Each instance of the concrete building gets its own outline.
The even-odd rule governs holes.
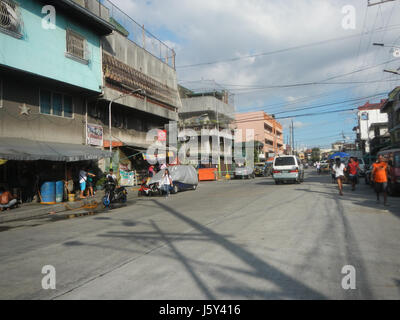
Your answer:
[[[246,141],[246,129],[254,130],[254,139],[264,145],[263,154],[264,158],[266,159],[270,158],[273,154],[283,154],[284,150],[283,132],[283,128],[281,124],[272,117],[262,111],[257,112],[252,112],[236,114],[236,121],[235,121],[237,128],[242,130],[242,141]]]
[[[19,152],[23,155],[23,146],[30,143],[46,143],[46,150],[63,150],[58,144],[63,143],[69,151],[75,146],[80,160],[96,160],[96,164],[104,171],[110,167],[110,155],[106,152],[111,143],[114,151],[112,164],[115,171],[148,169],[142,154],[152,142],[145,139],[150,129],[163,130],[168,122],[178,120],[178,110],[181,105],[177,88],[174,51],[157,39],[107,0],[58,0],[41,1],[37,0],[0,0],[0,137],[2,145],[9,145],[8,149],[0,155],[0,159],[11,160],[5,165],[0,166],[0,182],[12,187],[19,187],[19,181],[11,182],[10,177],[20,176],[18,165],[14,162],[17,156],[6,153]],[[43,27],[43,21],[46,15],[41,12],[46,5],[54,6],[56,14],[55,24]],[[42,154],[40,160],[57,159],[54,154]],[[60,160],[59,171],[65,171],[64,164]],[[75,170],[88,164],[76,163]],[[111,108],[111,118],[109,112],[110,101],[114,101]],[[51,6],[44,9],[51,15]],[[69,175],[77,178],[76,172]],[[25,160],[30,157],[19,155]],[[111,120],[111,140],[109,126]],[[132,94],[139,89],[140,93]]]
[[[150,130],[165,130],[168,123],[178,121],[178,111],[181,106],[177,85],[177,77],[175,67],[175,52],[148,32],[141,26],[109,1],[101,1],[100,10],[98,1],[92,0],[93,4],[89,7],[102,13],[100,18],[112,21],[115,27],[115,32],[102,38],[102,63],[104,80],[103,93],[99,99],[91,101],[88,110],[88,123],[96,127],[100,127],[103,132],[104,148],[108,149],[111,141],[113,149],[113,159],[112,164],[114,171],[125,170],[132,170],[146,172],[148,164],[142,155],[154,141],[147,136]],[[110,138],[109,118],[110,104],[111,100],[111,113],[112,125]],[[108,168],[110,164],[107,160],[103,168]],[[163,142],[163,149],[162,153],[166,154],[165,149],[165,142]],[[86,1],[86,7],[90,1]],[[130,93],[136,91],[135,95]]]
[[[388,116],[388,133],[390,136],[390,147],[396,148],[400,148],[400,87],[396,87],[389,95],[388,99],[381,109],[381,112]]]
[[[31,174],[37,169],[50,175],[60,171],[65,179],[65,162],[75,162],[79,160],[96,160],[105,156],[105,152],[86,146],[85,135],[86,106],[89,100],[101,95],[103,86],[101,37],[111,33],[114,28],[110,23],[99,18],[90,11],[67,0],[52,1],[26,0],[0,0],[0,144],[3,148],[0,157],[9,161],[0,167],[0,182],[10,188],[21,189],[26,182],[17,181],[28,166]],[[56,20],[44,19],[51,12],[52,7],[45,5],[54,5]],[[37,145],[36,150],[28,151],[27,145]],[[37,164],[39,160],[49,162]],[[76,167],[85,165],[77,163]],[[59,179],[59,176],[50,178]]]
[[[388,129],[387,128],[388,118],[387,114],[381,112],[382,108],[386,102],[386,100],[382,100],[378,103],[370,103],[369,101],[364,105],[359,107],[357,115],[358,117],[358,125],[355,129],[357,135],[357,139],[356,141],[357,147],[365,153],[371,153],[371,142],[378,134],[382,136],[386,134]]]
[[[234,136],[234,121],[235,107],[229,103],[228,95],[228,91],[197,92],[181,87],[180,90],[181,95],[182,107],[179,111],[179,127],[180,131],[187,131],[181,134],[181,140],[186,138],[182,135],[189,134],[188,130],[192,130],[198,135],[198,155],[194,162],[200,163],[203,168],[210,168],[215,167],[217,161],[221,173],[229,172],[231,168],[230,162],[232,161],[232,153],[227,162],[225,158],[228,158],[224,151],[232,152]],[[219,149],[214,146],[218,145]]]

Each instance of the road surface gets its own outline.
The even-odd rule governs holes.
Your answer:
[[[400,202],[398,198],[390,198],[392,206],[388,209],[377,204],[370,188],[362,184],[354,194],[347,185],[344,197],[339,197],[328,176],[319,176],[309,170],[302,185],[277,185],[269,178],[259,178],[254,180],[202,183],[197,191],[184,192],[169,198],[132,198],[129,206],[91,216],[52,222],[36,220],[15,224],[1,225],[0,240],[0,299],[7,299],[196,299],[400,299]],[[56,274],[56,290],[42,289],[42,268],[47,265],[55,266]],[[356,290],[344,290],[342,284],[344,266],[354,266]]]

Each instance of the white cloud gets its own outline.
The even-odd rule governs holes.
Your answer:
[[[174,34],[174,40],[162,34],[155,34],[177,50],[177,66],[183,66],[206,62],[210,62],[274,51],[337,38],[359,34],[362,30],[366,7],[365,1],[351,0],[294,0],[276,1],[254,0],[113,0],[121,8],[141,24],[155,30],[168,30],[167,34]],[[229,85],[236,84],[248,86],[272,85],[311,82],[353,71],[358,68],[375,65],[394,58],[387,48],[372,47],[372,42],[394,43],[398,37],[399,28],[363,36],[360,47],[360,38],[356,37],[341,41],[331,42],[316,46],[230,62],[206,65],[194,68],[178,68],[179,80],[189,80],[212,79],[220,83]],[[352,84],[282,88],[248,92],[237,87],[229,87],[236,95],[236,103],[239,108],[247,109],[251,106],[260,107],[282,101],[292,102],[301,98],[353,87],[347,94],[353,97],[366,96],[388,90],[397,83],[376,82],[371,84]],[[400,17],[399,1],[368,8],[366,30],[396,24]],[[335,82],[350,82],[379,80],[390,76],[383,74],[382,68],[398,67],[400,60],[396,63],[385,65],[346,77],[331,80]],[[349,4],[354,5],[357,11],[357,30],[343,30],[342,25],[342,7]],[[313,102],[304,100],[301,104]]]

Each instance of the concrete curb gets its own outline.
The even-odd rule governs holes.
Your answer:
[[[13,210],[0,212],[0,224],[4,223],[13,222],[48,216],[65,212],[71,212],[71,216],[79,216],[83,214],[79,213],[74,213],[74,210],[78,210],[80,209],[84,210],[83,206],[88,199],[80,200],[72,203],[68,202],[63,203],[54,205],[49,205],[29,204]],[[89,200],[94,200],[100,203],[102,200],[103,192],[98,192],[94,198]],[[140,187],[126,188],[131,195],[137,193]]]

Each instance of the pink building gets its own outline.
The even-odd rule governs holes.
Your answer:
[[[242,141],[236,141],[239,142],[246,142],[246,129],[254,129],[254,140],[260,142],[264,145],[264,149],[262,153],[265,155],[265,159],[269,159],[269,154],[283,154],[284,150],[283,131],[283,126],[272,117],[267,114],[263,111],[257,112],[252,112],[237,114],[235,115],[237,129],[242,129]]]

